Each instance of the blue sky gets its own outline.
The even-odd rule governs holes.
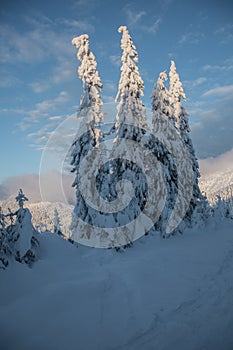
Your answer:
[[[232,1],[185,1],[173,0],[115,1],[97,0],[35,1],[10,0],[1,2],[0,15],[0,95],[1,99],[0,110],[1,129],[0,133],[1,151],[1,169],[0,180],[4,181],[9,177],[38,172],[44,143],[52,131],[68,116],[76,112],[82,92],[82,86],[77,76],[78,63],[76,56],[76,49],[71,44],[72,37],[85,33],[89,34],[90,46],[96,57],[98,68],[104,87],[102,98],[107,103],[111,103],[116,95],[120,71],[120,35],[116,29],[121,25],[127,25],[139,55],[139,69],[145,84],[144,104],[150,109],[150,95],[155,81],[162,70],[169,70],[171,59],[175,60],[187,97],[186,108],[190,114],[193,141],[199,158],[215,156],[231,151],[233,147],[233,8]]]

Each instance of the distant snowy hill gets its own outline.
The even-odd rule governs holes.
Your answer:
[[[208,200],[213,204],[216,200],[216,194],[220,194],[222,198],[226,198],[233,197],[233,170],[227,170],[229,171],[221,172],[216,172],[212,174],[206,175],[201,177],[199,181],[200,187],[202,191],[206,193]]]
[[[69,227],[71,222],[71,218],[73,209],[73,206],[58,202],[42,202],[30,203],[30,201],[25,203],[25,207],[29,208],[32,214],[32,223],[38,230],[42,232],[46,230],[53,231],[54,219],[54,209],[57,209],[61,224],[61,228],[63,233],[66,237],[70,237],[70,232]],[[0,201],[0,205],[6,214],[9,207],[13,210],[17,210],[18,208],[14,198],[7,199],[9,200]]]
[[[112,249],[95,249],[82,246],[76,247],[57,235],[46,233],[40,235],[39,259],[31,268],[16,262],[10,265],[8,269],[0,271],[0,341],[1,349],[8,350],[16,349],[21,350],[134,350],[233,350],[233,272],[233,242],[232,221],[226,219],[217,224],[213,223],[202,229],[186,231],[184,235],[180,235],[167,239],[162,239],[156,234],[144,237],[134,243],[134,246],[120,253]]]
[[[69,237],[71,233],[69,228],[71,221],[73,206],[64,203],[56,202],[41,202],[31,203],[30,201],[25,204],[30,210],[32,214],[32,221],[35,227],[38,227],[41,232],[47,229],[51,231],[53,230],[54,218],[54,209],[57,208],[61,224],[62,231],[65,236]],[[199,181],[200,187],[203,192],[205,192],[210,203],[214,204],[216,200],[216,195],[219,194],[224,198],[233,197],[233,171],[231,170],[225,172],[217,172],[210,175],[206,175],[201,177]],[[7,200],[0,201],[0,205],[6,213],[9,206],[12,209],[17,209],[17,204],[14,197]]]

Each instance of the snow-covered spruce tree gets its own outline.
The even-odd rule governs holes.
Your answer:
[[[141,77],[137,66],[138,58],[138,53],[126,26],[120,26],[117,32],[122,33],[121,44],[122,53],[121,62],[121,72],[117,95],[115,101],[118,102],[115,126],[115,135],[114,144],[111,157],[115,160],[113,163],[113,171],[116,182],[125,179],[130,180],[134,190],[134,198],[129,207],[127,207],[124,213],[120,212],[114,214],[114,219],[119,225],[130,222],[138,216],[144,204],[146,195],[146,184],[143,177],[145,172],[143,151],[140,148],[140,142],[146,132],[147,122],[145,112],[145,107],[140,97],[144,95],[144,83]],[[128,232],[125,226],[124,231],[127,244],[131,245],[133,239],[132,232]],[[109,193],[114,193],[113,186]],[[129,146],[128,141],[133,141]],[[124,191],[126,195],[129,195]]]
[[[15,259],[16,261],[30,265],[36,260],[36,249],[39,244],[38,237],[38,232],[34,228],[31,221],[31,214],[28,208],[24,208],[24,204],[28,199],[23,192],[21,188],[16,198],[19,208],[16,212],[12,212],[8,207],[8,214],[4,215],[1,211],[0,218],[0,258],[2,265],[6,267],[10,261],[10,260]],[[7,218],[10,223],[6,224]],[[17,218],[14,220],[15,216]]]
[[[169,71],[170,83],[170,87],[169,92],[170,98],[170,102],[176,127],[182,139],[188,150],[192,164],[194,176],[193,181],[193,192],[189,208],[186,215],[186,219],[191,222],[194,210],[197,210],[202,218],[205,220],[206,213],[208,212],[208,204],[206,198],[203,196],[199,187],[198,180],[200,176],[199,167],[192,141],[190,135],[190,129],[188,121],[188,114],[183,106],[182,101],[186,101],[186,96],[184,92],[183,87],[179,75],[176,70],[176,66],[174,61],[171,61],[170,72]]]
[[[11,224],[8,229],[9,238],[8,240],[11,245],[11,250],[13,255],[17,261],[27,263],[25,264],[31,265],[36,259],[36,248],[39,243],[38,238],[38,234],[32,224],[32,216],[28,208],[24,208],[24,202],[29,200],[28,199],[23,192],[21,188],[16,198],[18,204],[20,208],[15,212],[16,218],[14,225]]]
[[[162,166],[163,172],[165,176],[166,182],[166,201],[163,210],[159,219],[155,226],[156,229],[160,232],[163,237],[167,237],[166,230],[167,223],[174,206],[178,190],[177,186],[178,186],[176,166],[172,157],[172,156],[166,148],[165,146],[165,142],[161,143],[156,139],[156,135],[160,134],[160,138],[166,137],[166,139],[169,137],[174,138],[174,135],[170,135],[172,129],[174,128],[174,133],[175,133],[174,120],[172,116],[171,110],[169,102],[169,93],[165,86],[165,83],[167,79],[166,71],[162,71],[159,75],[157,82],[155,83],[153,91],[151,95],[152,103],[152,127],[153,135],[155,136],[153,144],[153,151]],[[164,131],[163,124],[167,125],[166,124],[170,122],[173,128],[165,128],[167,131],[166,135],[163,135]]]
[[[92,218],[88,207],[80,191],[79,184],[79,170],[80,164],[83,159],[93,147],[98,148],[100,140],[102,136],[100,125],[103,120],[102,103],[100,95],[102,88],[102,84],[97,69],[97,65],[94,54],[89,50],[89,39],[87,34],[86,34],[73,38],[72,43],[78,50],[77,57],[81,64],[78,69],[78,77],[82,80],[84,93],[81,99],[77,117],[82,120],[77,136],[71,148],[71,164],[73,168],[71,171],[77,173],[72,187],[76,187],[76,204],[73,213],[71,227],[72,235],[71,239],[75,238],[75,235],[80,235],[81,232],[86,232],[83,229],[83,222],[91,224]],[[93,163],[94,160],[89,159],[89,164]]]
[[[53,230],[55,234],[57,234],[63,237],[63,233],[62,233],[60,220],[57,208],[55,208],[54,211],[54,230]]]

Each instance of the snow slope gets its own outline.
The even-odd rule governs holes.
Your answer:
[[[222,198],[226,199],[233,196],[233,170],[227,170],[229,171],[220,172],[216,172],[206,175],[202,176],[199,181],[200,187],[203,192],[205,192],[210,203],[215,203],[217,194],[219,194]]]
[[[58,236],[46,233],[40,235],[40,244],[39,259],[31,269],[16,262],[4,271],[0,271],[0,348],[6,350],[43,350],[160,350],[233,350],[233,221],[225,220],[216,226],[210,225],[205,229],[188,231],[182,236],[176,236],[169,239],[162,239],[155,233],[140,239],[130,248],[121,253],[114,250],[103,250],[80,246],[77,248]]]

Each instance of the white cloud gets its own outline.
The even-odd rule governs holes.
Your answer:
[[[106,82],[104,82],[104,91],[106,92],[110,90],[111,91],[115,91],[116,89],[116,84],[112,82],[108,81]]]
[[[204,37],[204,34],[199,32],[188,32],[184,34],[183,34],[178,41],[178,44],[181,45],[186,44],[184,43],[195,44],[199,44],[200,40]]]
[[[169,52],[168,55],[169,58],[172,58],[175,54],[173,52]]]
[[[23,119],[18,123],[20,130],[24,131],[31,127],[33,125],[38,123],[43,120],[48,119],[53,116],[54,113],[62,106],[67,102],[69,101],[69,96],[67,92],[63,91],[61,91],[58,95],[58,96],[53,99],[49,99],[36,103],[35,108],[30,110],[20,109],[10,110],[7,112],[14,112],[18,114],[24,115]]]
[[[193,88],[197,86],[201,85],[207,81],[207,78],[205,77],[200,77],[194,80],[186,81],[184,81],[184,85],[185,85],[189,88]]]
[[[75,76],[76,70],[71,61],[65,60],[60,60],[59,64],[53,69],[51,74],[48,76],[46,80],[40,80],[36,82],[30,83],[29,85],[33,90],[36,93],[41,93],[56,85],[69,81],[71,81]]]
[[[227,65],[212,65],[206,64],[208,65],[203,66],[203,70],[208,71],[225,71],[232,70],[233,68],[233,64]]]
[[[161,16],[159,17],[155,20],[151,21],[146,11],[142,10],[140,11],[136,11],[132,9],[131,5],[127,4],[123,9],[124,12],[127,18],[127,23],[129,27],[136,28],[149,33],[156,33],[162,21],[162,17]],[[165,6],[164,9],[165,11]]]
[[[202,84],[207,81],[207,78],[203,77],[201,77],[197,78],[197,79],[193,81],[193,86],[197,86]]]
[[[147,31],[151,33],[156,33],[159,28],[160,23],[161,25],[162,19],[160,18],[158,18],[152,25],[147,27]]]
[[[188,40],[192,34],[193,33],[185,33],[187,34],[183,34],[179,40],[178,43],[181,44],[185,43],[187,40],[188,42]]]
[[[50,85],[47,80],[45,81],[43,81],[31,83],[29,85],[33,90],[35,93],[39,93],[38,94],[43,92],[47,90],[48,88],[49,90]]]
[[[99,1],[93,0],[88,0],[88,5],[86,0],[78,0],[74,1],[72,5],[71,5],[73,9],[79,13],[79,15],[84,16],[90,15],[96,8],[100,3]]]
[[[0,88],[7,88],[14,87],[18,85],[21,85],[22,83],[22,81],[15,76],[10,75],[4,76],[5,75],[1,76],[0,81]]]
[[[161,9],[164,14],[168,9],[170,5],[171,5],[174,0],[160,0]]]
[[[212,102],[212,108],[208,110],[198,109],[194,115],[195,123],[191,125],[191,134],[193,141],[195,149],[199,158],[206,158],[212,156],[218,156],[218,155],[226,152],[233,147],[232,135],[233,131],[233,120],[232,116],[233,102],[233,98],[226,99],[222,98]]]
[[[114,97],[109,95],[104,94],[103,93],[102,98],[105,104],[106,103],[110,103],[114,104],[115,102],[115,101]]]
[[[66,26],[71,27],[77,30],[82,31],[94,32],[94,27],[89,21],[83,20],[76,20],[66,19],[62,19],[60,20],[61,24],[65,24]]]
[[[230,44],[233,40],[233,36],[232,32],[233,28],[233,24],[231,23],[226,23],[224,26],[220,27],[216,30],[214,34],[222,37],[221,42],[223,44]]]
[[[233,149],[230,150],[216,157],[212,157],[204,159],[199,159],[200,171],[202,176],[215,173],[216,172],[225,172],[229,170],[233,170]]]
[[[190,101],[189,104],[188,113],[192,116],[200,113],[203,112],[203,106],[205,105],[205,101],[201,100],[203,101]]]
[[[205,92],[202,96],[203,97],[217,96],[224,97],[222,96],[229,97],[233,96],[233,85],[228,85],[226,86],[222,86],[216,87]]]
[[[116,67],[120,67],[121,65],[121,56],[119,55],[110,55],[109,58],[112,64],[116,66]]]
[[[233,69],[233,57],[230,57],[226,59],[220,64],[215,65],[209,64],[204,65],[202,68],[205,71],[209,71],[222,72],[226,71],[227,72]]]
[[[42,201],[59,202],[64,202],[68,203],[73,204],[75,199],[75,191],[72,187],[72,183],[74,179],[74,174],[61,174],[55,171],[52,171],[42,175],[36,174],[25,174],[13,177],[9,177],[0,184],[0,200],[6,199],[12,196],[16,196],[20,187],[21,187],[31,203],[36,202]],[[42,195],[41,197],[41,189],[40,184],[43,188]]]
[[[59,59],[66,57],[69,53],[72,54],[72,48],[70,34],[67,27],[68,21],[64,26],[63,31],[58,31],[56,22],[54,22],[45,17],[41,16],[38,21],[35,15],[35,18],[29,17],[23,18],[30,24],[30,29],[22,31],[16,30],[15,27],[4,23],[0,25],[0,62],[7,63],[25,62],[26,63],[41,62],[46,59],[52,57]]]
[[[48,119],[53,121],[56,120],[54,121],[61,120],[61,116],[55,116],[51,117]]]
[[[32,120],[35,122],[37,118],[43,115],[49,115],[49,113],[55,110],[58,106],[59,105],[64,103],[68,101],[69,99],[68,93],[64,91],[61,91],[58,95],[58,96],[53,99],[44,100],[40,102],[35,105],[35,109],[27,112],[28,115],[27,120]]]
[[[141,11],[137,12],[132,10],[129,6],[130,5],[126,5],[125,8],[125,12],[127,17],[128,25],[130,26],[134,26],[139,23],[142,17],[146,15],[146,13],[145,11]]]
[[[67,151],[74,140],[75,135],[78,129],[78,119],[76,113],[71,115],[65,116],[54,116],[47,118],[46,123],[36,131],[28,134],[28,138],[31,138],[34,142],[31,146],[39,150],[44,150],[49,154],[53,153],[54,161],[63,157],[65,159]]]

